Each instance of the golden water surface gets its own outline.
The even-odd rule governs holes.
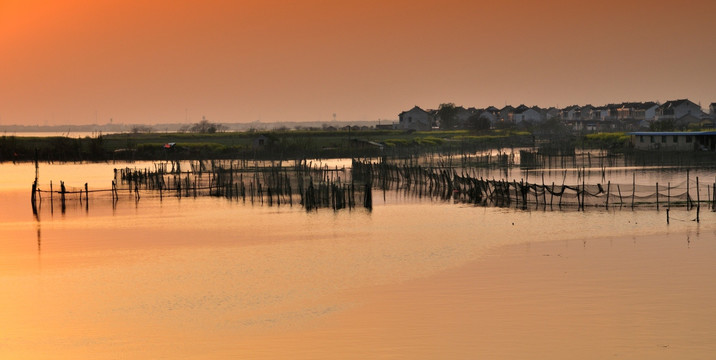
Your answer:
[[[28,189],[35,172],[31,165],[0,165],[0,358],[16,359],[178,358],[319,359],[352,358],[461,359],[486,358],[563,358],[708,358],[716,354],[716,264],[716,215],[702,208],[700,223],[693,221],[696,212],[673,208],[668,226],[664,210],[589,209],[585,212],[501,209],[405,198],[396,192],[374,197],[374,210],[306,211],[297,206],[270,206],[216,198],[144,197],[137,203],[130,194],[123,194],[115,207],[108,197],[90,195],[89,207],[72,198],[64,214],[43,198],[38,217],[32,215]],[[111,180],[111,165],[56,165],[42,170],[41,185],[61,178],[75,186]]]

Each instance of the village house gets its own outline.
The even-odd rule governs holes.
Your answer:
[[[660,105],[654,102],[644,102],[646,103],[641,103],[641,109],[639,109],[643,111],[643,120],[649,121],[653,121],[656,117],[656,113]]]
[[[580,108],[579,112],[579,116],[580,120],[594,120],[594,106],[588,104]]]
[[[581,116],[581,107],[577,105],[573,105],[566,107],[561,110],[561,118],[564,123],[574,131],[583,131],[587,130],[586,122]]]
[[[551,108],[545,109],[543,111],[543,117],[547,120],[555,119],[559,118],[560,114],[560,110],[554,107],[549,107]]]
[[[520,124],[521,122],[538,123],[543,121],[544,119],[540,110],[542,110],[537,107],[530,108],[524,105],[520,105],[514,112],[513,117],[515,124]]]
[[[697,117],[701,117],[703,114],[701,107],[687,99],[668,101],[661,105],[656,112],[656,120],[677,120],[685,116],[690,115]]]
[[[491,106],[487,108],[486,109],[479,112],[479,119],[483,119],[488,120],[493,127],[496,125],[499,120],[500,110],[493,106]]]
[[[548,109],[542,109],[536,106],[528,107],[523,104],[517,107],[507,105],[501,109],[491,106],[483,110],[473,108],[456,107],[454,128],[470,128],[469,122],[476,116],[482,120],[488,120],[493,127],[502,124],[536,123],[549,119],[560,119],[563,123],[574,131],[581,132],[612,131],[633,131],[651,128],[655,121],[664,120],[672,120],[677,129],[704,129],[713,127],[716,120],[716,103],[710,103],[708,114],[704,113],[700,106],[686,99],[668,101],[662,105],[656,102],[632,102],[614,103],[601,106],[593,106],[589,104],[583,106],[573,105],[560,109],[552,107]],[[413,109],[400,113],[396,129],[415,130],[429,130],[437,127],[439,122],[437,110],[424,110],[416,105]]]
[[[631,132],[632,144],[636,150],[666,151],[716,151],[716,131],[705,131],[703,132]]]
[[[500,110],[500,121],[506,123],[514,123],[513,118],[515,108],[509,105],[507,105],[501,109]]]
[[[399,114],[399,118],[398,129],[405,130],[418,130],[423,131],[432,129],[433,116],[428,112],[424,110],[417,106],[414,106],[413,108],[407,111],[404,111]]]
[[[616,109],[617,113],[617,120],[628,120],[644,121],[642,120],[653,121],[655,118],[657,109],[660,107],[656,102],[626,102]]]
[[[475,108],[471,108],[467,109],[461,106],[456,107],[455,119],[455,123],[454,125],[458,128],[464,128],[468,127],[468,119],[477,111]]]
[[[706,129],[713,128],[713,120],[705,114],[698,116],[689,114],[675,120],[674,121],[674,126],[676,129],[687,130],[687,129],[694,130]]]
[[[606,106],[599,106],[594,108],[592,112],[593,119],[596,120],[602,121],[609,120],[609,116],[610,112],[609,107],[605,105]]]

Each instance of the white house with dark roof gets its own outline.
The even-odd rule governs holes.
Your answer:
[[[604,120],[608,119],[609,115],[609,110],[607,106],[596,106],[592,111],[592,118],[595,120]]]
[[[629,119],[636,120],[643,120],[652,121],[655,119],[656,113],[659,108],[659,104],[652,102],[624,102],[617,110],[617,118],[620,120],[625,120]]]
[[[520,105],[519,107],[514,110],[513,119],[516,124],[518,124],[524,121],[529,122],[535,123],[543,121],[544,119],[541,112],[539,108],[535,107],[531,108],[524,105]]]
[[[581,114],[581,108],[577,105],[572,105],[562,109],[561,114],[562,119],[565,120],[570,121],[577,120],[580,118]]]
[[[646,102],[641,104],[641,110],[643,110],[644,114],[644,120],[651,121],[653,121],[656,117],[656,113],[659,108],[659,104],[658,104],[654,102]]]
[[[407,111],[404,111],[399,114],[399,118],[398,129],[409,130],[431,130],[432,126],[432,117],[430,113],[415,105],[413,108]]]
[[[696,117],[700,117],[704,114],[701,108],[698,104],[694,103],[687,99],[676,100],[668,101],[661,105],[656,112],[656,120],[663,120],[668,119],[677,120],[685,116],[690,115]]]
[[[594,111],[595,107],[590,104],[586,104],[588,105],[582,106],[579,110],[579,116],[581,120],[593,120],[594,118]]]
[[[554,119],[559,118],[560,114],[560,110],[554,107],[549,107],[551,108],[543,109],[543,115],[545,119]]]

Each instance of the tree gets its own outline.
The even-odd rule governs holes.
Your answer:
[[[676,127],[676,125],[673,119],[668,119],[668,118],[652,122],[650,125],[650,130],[653,131],[674,131]]]
[[[218,131],[222,131],[226,130],[226,126],[220,124],[212,123],[204,118],[198,123],[192,125],[189,131],[199,133],[215,133]]]
[[[480,116],[480,114],[472,114],[468,119],[468,125],[470,129],[481,131],[485,130],[489,130],[491,126],[491,123],[489,119]]]
[[[152,127],[144,125],[135,125],[131,128],[131,132],[134,134],[143,133],[151,133],[153,129]]]
[[[440,129],[452,129],[454,126],[456,121],[457,109],[454,103],[444,103],[440,105],[437,113],[440,123]]]

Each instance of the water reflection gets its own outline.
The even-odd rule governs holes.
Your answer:
[[[716,214],[706,211],[697,225],[693,209],[672,208],[673,222],[667,226],[661,211],[590,210],[538,211],[488,207],[411,195],[404,190],[383,190],[383,196],[374,196],[372,210],[335,211],[328,209],[306,212],[296,206],[270,206],[216,197],[165,197],[123,189],[118,197],[92,193],[92,211],[88,211],[89,198],[78,200],[69,194],[62,217],[52,218],[53,201],[43,208],[41,197],[34,212],[28,210],[26,186],[16,192],[0,189],[0,285],[0,316],[3,320],[0,358],[94,358],[103,353],[132,358],[175,358],[180,357],[317,358],[462,358],[602,358],[617,355],[633,358],[705,358],[716,351],[713,341],[716,291],[712,281],[716,273]],[[659,353],[667,344],[670,354]]]
[[[37,228],[37,248],[38,256],[41,255],[41,247],[42,243],[41,238],[41,226],[38,219]]]

